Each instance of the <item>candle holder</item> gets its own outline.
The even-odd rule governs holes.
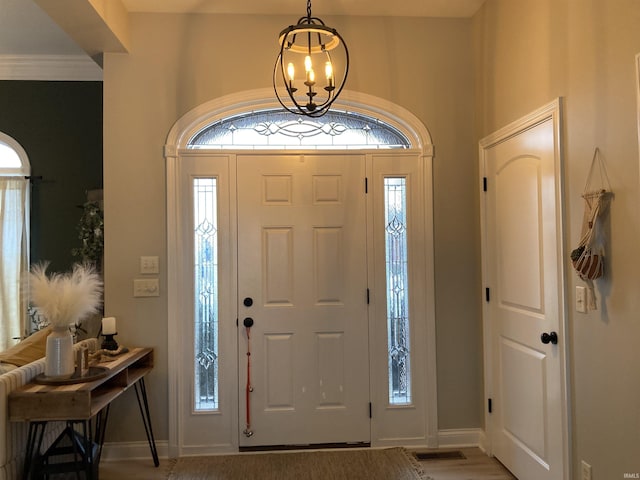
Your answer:
[[[112,333],[114,334],[103,334],[101,335],[105,338],[104,339],[101,345],[101,348],[107,350],[114,351],[118,349],[118,344],[114,338],[113,337],[118,334],[116,333]]]

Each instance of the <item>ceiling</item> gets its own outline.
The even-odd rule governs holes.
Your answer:
[[[47,55],[83,55],[84,53],[50,17],[45,13],[31,0],[0,0],[0,56]],[[486,0],[404,0],[397,2],[386,0],[317,0],[312,6],[314,15],[320,16],[331,15],[415,16],[420,17],[471,17]],[[302,0],[256,0],[252,1],[232,0],[121,0],[128,12],[203,13],[236,14],[290,14],[297,18],[306,14],[306,3]]]
[[[469,17],[473,15],[485,0],[403,0],[396,2],[385,0],[316,0],[312,5],[314,15],[354,15],[395,16],[440,17]],[[298,17],[306,15],[306,2],[302,0],[256,0],[252,1],[230,0],[121,0],[130,12],[176,12],[242,14],[291,14]]]
[[[83,50],[70,39],[56,23],[31,0],[0,0],[0,55],[79,55],[84,54]]]

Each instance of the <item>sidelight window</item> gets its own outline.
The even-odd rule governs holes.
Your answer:
[[[386,177],[384,181],[385,219],[386,298],[387,308],[387,323],[389,402],[392,405],[402,405],[411,403],[411,382],[409,301],[407,238],[407,194],[406,177]]]
[[[205,411],[219,409],[219,389],[218,336],[219,332],[218,313],[219,302],[218,273],[218,230],[217,207],[217,178],[195,178],[193,182],[194,257],[195,273],[194,283],[195,289],[194,307],[195,311],[194,336],[195,365],[194,398],[194,411]]]

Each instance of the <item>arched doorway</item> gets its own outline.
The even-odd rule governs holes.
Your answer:
[[[197,144],[203,133],[232,118],[252,118],[252,112],[270,111],[276,107],[270,89],[233,94],[204,104],[182,116],[170,130],[164,150],[167,163],[170,374],[170,455],[180,455],[230,451],[252,446],[354,442],[375,445],[436,445],[437,431],[431,165],[434,151],[429,134],[420,121],[403,108],[378,98],[346,91],[334,109],[350,117],[378,122],[407,141],[400,148],[378,145],[281,145]],[[358,412],[359,417],[352,426],[334,435],[345,420]],[[316,326],[300,331],[301,318],[319,318]],[[249,339],[242,323],[246,317],[256,318]],[[251,348],[252,375],[247,372],[247,349]],[[206,272],[207,280],[197,280],[195,271]],[[390,262],[390,251],[401,252],[394,262]],[[275,311],[278,320],[267,320]],[[247,384],[256,387],[247,395]],[[287,430],[283,425],[298,425]]]

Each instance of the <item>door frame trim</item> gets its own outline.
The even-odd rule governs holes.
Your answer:
[[[217,98],[204,103],[187,112],[174,123],[167,136],[163,151],[166,164],[167,293],[168,337],[169,365],[182,365],[178,340],[181,336],[181,319],[180,297],[178,292],[180,252],[178,228],[181,223],[179,204],[179,159],[186,151],[188,141],[198,131],[218,119],[257,109],[280,108],[270,88],[262,88],[232,94]],[[426,399],[427,447],[438,447],[438,428],[436,343],[433,209],[433,167],[434,147],[430,133],[421,120],[404,108],[381,98],[358,92],[345,90],[334,104],[336,108],[376,117],[398,129],[408,138],[412,146],[411,151],[417,150],[423,162],[424,183],[425,243],[425,278],[427,289],[425,293],[426,310],[424,314],[426,325],[426,377],[425,381]],[[178,457],[181,449],[181,437],[179,415],[180,396],[178,368],[170,368],[168,374],[168,450],[171,457]],[[189,150],[189,155],[226,154],[247,153],[247,150]],[[377,150],[359,150],[360,153],[381,153]],[[351,154],[357,151],[347,150]]]
[[[496,145],[550,119],[553,123],[554,137],[554,149],[555,189],[557,219],[556,227],[558,243],[557,248],[557,258],[562,261],[557,270],[559,290],[558,294],[559,306],[559,337],[558,349],[562,359],[560,363],[562,383],[561,388],[562,436],[564,472],[562,477],[569,480],[571,471],[570,389],[568,346],[567,335],[568,331],[567,274],[567,266],[564,261],[565,257],[565,235],[563,152],[562,124],[563,120],[562,96],[485,137],[479,141],[479,173],[480,209],[482,282],[483,286],[488,286],[487,271],[488,273],[487,256],[485,252],[487,243],[486,200],[483,189],[484,178],[486,174],[486,151]],[[485,443],[483,447],[489,455],[493,455],[492,435],[493,427],[493,418],[488,409],[488,401],[493,395],[494,386],[493,369],[493,354],[492,335],[494,328],[488,304],[485,300],[482,308],[483,326],[485,417]]]

